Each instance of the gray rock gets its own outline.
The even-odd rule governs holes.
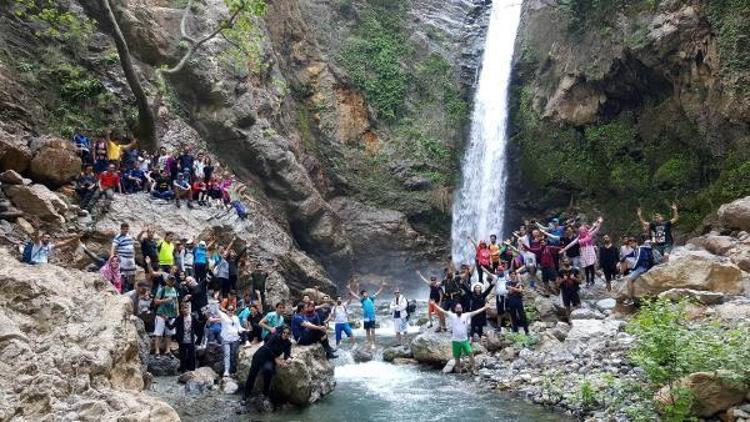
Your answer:
[[[155,376],[174,376],[179,374],[179,360],[169,355],[158,356],[150,355],[147,364],[148,371]]]
[[[229,395],[231,395],[236,394],[239,388],[239,387],[236,381],[231,378],[226,377],[222,380],[221,389],[222,393]]]
[[[591,319],[604,319],[605,316],[601,313],[593,309],[587,308],[579,308],[573,310],[570,315],[570,320]]]
[[[373,360],[373,350],[367,345],[360,345],[352,349],[351,353],[353,358],[355,362],[359,363],[366,362]]]
[[[658,297],[664,299],[676,301],[687,298],[692,298],[706,305],[714,305],[720,303],[724,300],[725,295],[720,292],[702,291],[684,288],[674,288],[659,294]]]
[[[387,362],[392,362],[398,358],[412,358],[413,356],[411,350],[408,346],[393,346],[395,347],[390,347],[383,350],[383,360]]]
[[[616,304],[616,300],[612,298],[605,298],[607,299],[602,299],[596,302],[596,306],[600,311],[605,312],[610,312],[615,309]]]
[[[10,169],[0,173],[0,182],[10,185],[20,185],[24,184],[23,181],[23,177],[14,170]]]

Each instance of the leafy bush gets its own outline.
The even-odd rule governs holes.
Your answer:
[[[671,404],[661,408],[666,420],[673,421],[688,420],[692,399],[689,392],[679,388],[677,382],[682,378],[692,373],[723,369],[737,375],[732,381],[745,384],[750,383],[750,368],[747,364],[750,360],[750,326],[725,327],[716,321],[707,320],[692,322],[688,321],[686,313],[687,302],[674,303],[664,300],[653,300],[645,303],[637,316],[633,319],[628,327],[628,331],[636,336],[635,347],[631,350],[630,357],[633,362],[644,370],[650,384],[650,389],[644,393],[653,397],[653,393],[665,386],[669,387],[672,395]]]
[[[668,160],[661,165],[656,171],[654,175],[654,183],[663,190],[674,189],[684,189],[695,184],[697,176],[695,163],[683,157],[676,157]]]
[[[723,66],[731,70],[746,70],[750,68],[750,0],[722,0],[709,2],[709,19],[717,34],[720,56]]]

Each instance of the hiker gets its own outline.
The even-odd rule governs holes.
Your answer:
[[[462,371],[461,364],[461,357],[466,354],[469,358],[470,363],[469,365],[470,371],[474,371],[475,364],[472,349],[469,340],[468,327],[471,322],[471,318],[487,309],[486,305],[474,311],[464,314],[461,304],[456,304],[452,312],[442,308],[436,304],[436,309],[441,313],[447,316],[448,324],[451,328],[452,354],[455,360],[454,370],[458,373]]]
[[[436,276],[431,276],[429,281],[424,277],[420,271],[416,271],[416,272],[420,279],[428,285],[430,289],[428,300],[428,304],[427,317],[429,322],[428,324],[428,328],[432,328],[433,324],[433,315],[436,315],[438,319],[439,325],[436,332],[440,332],[445,330],[445,320],[443,314],[438,312],[432,302],[436,304],[442,303],[444,294],[440,281],[438,281]]]
[[[678,206],[673,202],[670,207],[672,212],[672,216],[670,220],[665,220],[664,216],[660,213],[654,213],[654,221],[648,222],[643,219],[641,207],[637,209],[637,215],[640,222],[651,237],[652,247],[663,257],[668,257],[671,253],[673,244],[672,227],[679,220]]]
[[[469,332],[469,338],[474,340],[476,336],[476,341],[484,335],[484,327],[487,323],[486,313],[483,311],[475,313],[477,310],[486,308],[487,297],[492,290],[492,286],[488,286],[483,292],[481,283],[475,283],[469,296],[469,306],[466,311],[472,313],[471,322],[471,328]],[[482,270],[487,271],[483,266]]]
[[[563,248],[561,252],[564,253],[574,245],[580,246],[580,264],[584,271],[586,278],[586,286],[589,287],[593,286],[595,282],[595,266],[597,258],[595,247],[595,237],[603,222],[603,218],[599,217],[595,223],[590,227],[584,224],[579,227],[578,236],[573,241]]]
[[[351,296],[355,298],[361,302],[363,314],[363,325],[367,339],[372,349],[375,349],[375,340],[374,335],[376,318],[375,313],[375,307],[374,302],[379,294],[381,293],[386,284],[383,282],[377,292],[371,296],[366,289],[361,289],[359,295],[354,292],[351,283],[347,284],[347,288]]]
[[[582,304],[579,295],[579,291],[581,280],[580,272],[578,268],[572,266],[568,258],[563,258],[557,278],[557,284],[560,290],[562,302],[566,310],[567,317],[569,320],[573,308],[578,308]]]
[[[402,346],[402,336],[407,332],[407,310],[408,302],[406,298],[402,296],[398,287],[394,291],[394,297],[388,306],[393,319],[393,324],[398,344]]]
[[[661,258],[660,252],[652,247],[652,242],[650,239],[646,238],[641,246],[637,248],[634,267],[630,274],[627,276],[626,280],[628,288],[628,297],[624,302],[627,306],[634,304],[635,296],[635,281],[642,275],[651,269],[655,265],[660,262]]]
[[[130,227],[128,223],[122,223],[120,226],[120,233],[114,237],[111,245],[109,254],[110,258],[116,255],[119,259],[119,266],[122,277],[123,285],[123,291],[127,292],[133,288],[136,271],[135,254],[135,239],[129,233]]]
[[[284,320],[285,304],[282,302],[278,302],[275,306],[275,311],[270,312],[263,317],[259,323],[259,326],[263,329],[262,334],[262,339],[267,340],[270,334],[276,334],[277,330],[283,326],[284,326]]]
[[[244,389],[243,394],[243,402],[246,402],[252,395],[257,375],[261,373],[263,380],[263,396],[268,397],[270,393],[271,381],[276,371],[276,367],[282,367],[286,365],[291,356],[291,342],[289,339],[291,332],[289,327],[280,328],[279,333],[270,336],[267,342],[258,349],[253,356]]]
[[[519,328],[523,328],[526,335],[529,334],[527,318],[523,304],[523,286],[519,280],[518,272],[512,272],[509,279],[506,283],[506,286],[508,293],[506,300],[506,308],[510,314],[512,331],[517,333]]]
[[[50,235],[44,232],[40,232],[24,245],[22,258],[23,262],[34,265],[49,263],[52,258],[55,249],[64,247],[80,240],[80,235],[75,235],[66,239],[61,241],[53,242]]]
[[[606,286],[607,291],[611,291],[611,282],[616,276],[618,272],[619,251],[612,241],[611,237],[608,235],[603,235],[603,244],[599,249],[599,262],[605,278]]]
[[[352,344],[356,343],[355,339],[353,336],[349,319],[348,306],[350,301],[343,302],[341,296],[338,296],[336,300],[336,304],[333,308],[329,316],[329,320],[333,319],[335,324],[334,328],[336,345],[338,347],[341,342],[344,333],[346,334]]]

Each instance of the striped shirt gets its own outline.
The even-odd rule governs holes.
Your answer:
[[[113,240],[112,244],[115,249],[115,253],[120,259],[120,266],[121,270],[135,270],[135,241],[129,234],[118,234]]]

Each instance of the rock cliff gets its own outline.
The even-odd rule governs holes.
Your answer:
[[[97,275],[49,265],[32,267],[18,262],[6,249],[0,248],[0,388],[2,395],[0,402],[0,420],[112,420],[124,418],[140,421],[176,421],[180,418],[170,406],[143,393],[145,371],[139,353],[141,337],[128,298],[119,295]]]

